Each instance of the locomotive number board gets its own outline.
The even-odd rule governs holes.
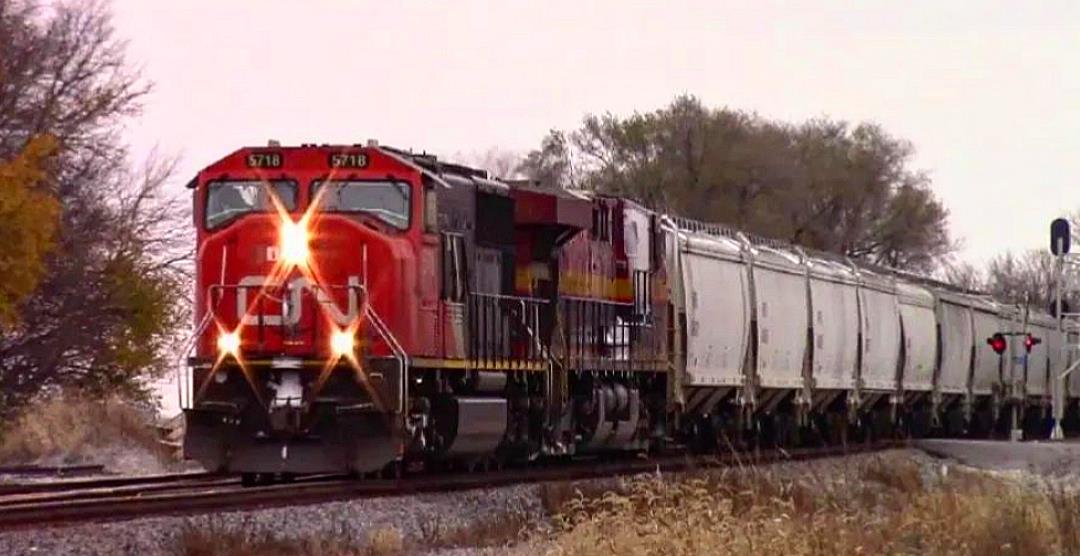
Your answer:
[[[368,155],[362,152],[355,152],[353,153],[331,153],[328,157],[328,165],[332,168],[366,168],[368,164]]]
[[[246,161],[249,168],[281,168],[283,165],[283,155],[279,152],[263,152],[261,153],[251,153],[247,155]]]

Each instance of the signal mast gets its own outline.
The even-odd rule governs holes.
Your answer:
[[[1057,331],[1060,338],[1061,360],[1066,361],[1072,350],[1068,343],[1069,335],[1064,322],[1066,317],[1078,317],[1080,313],[1066,313],[1063,301],[1063,282],[1065,278],[1066,265],[1071,243],[1070,223],[1062,217],[1052,221],[1050,229],[1051,241],[1050,249],[1055,258],[1055,292],[1053,314],[1057,324]],[[1051,370],[1052,380],[1053,427],[1050,439],[1059,440],[1065,438],[1061,423],[1064,417],[1066,401],[1065,394],[1065,382],[1070,374],[1080,363],[1080,359],[1070,364],[1057,376]]]

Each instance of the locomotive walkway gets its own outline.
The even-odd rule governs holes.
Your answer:
[[[510,468],[485,472],[424,473],[396,479],[356,479],[322,476],[291,483],[252,487],[242,487],[239,478],[212,474],[191,474],[59,483],[8,485],[0,493],[0,529],[27,528],[93,521],[121,520],[152,516],[193,514],[310,504],[385,496],[398,496],[432,492],[448,492],[532,483],[582,480],[656,472],[680,472],[706,468],[752,465],[843,456],[906,446],[905,440],[888,442],[808,449],[735,452],[720,456],[690,456],[683,454],[658,457],[610,461],[586,460],[536,467]]]

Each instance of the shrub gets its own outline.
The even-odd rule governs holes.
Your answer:
[[[94,461],[106,448],[125,447],[146,451],[162,462],[169,462],[172,458],[171,450],[160,443],[158,434],[152,425],[149,414],[118,398],[94,400],[71,393],[66,393],[31,406],[2,431],[0,439],[0,462],[9,464],[16,463],[54,462],[75,463]]]

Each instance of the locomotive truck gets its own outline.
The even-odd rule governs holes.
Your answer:
[[[1065,367],[1055,321],[1047,315],[921,277],[650,210],[627,198],[494,180],[483,171],[371,142],[366,145],[272,145],[239,149],[200,171],[191,184],[197,233],[195,339],[186,388],[184,453],[209,469],[242,473],[247,482],[280,474],[398,470],[406,463],[506,463],[575,455],[646,451],[677,445],[702,450],[758,444],[795,444],[897,434],[989,435],[1018,423],[1034,436],[1049,431],[1049,375]],[[997,333],[1047,339],[1043,343],[1009,341],[1001,354],[983,340]],[[1080,384],[1069,384],[1073,416]]]

